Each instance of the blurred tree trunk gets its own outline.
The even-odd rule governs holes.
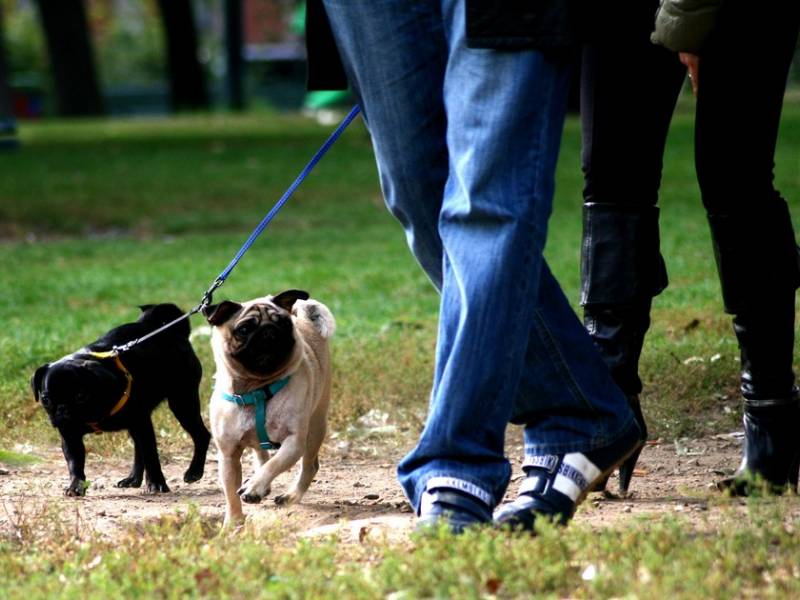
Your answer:
[[[2,4],[0,4],[0,131],[3,127],[3,123],[13,123],[14,118],[9,81],[9,75],[8,66],[5,58],[4,25],[2,10]]]
[[[16,126],[9,82],[9,75],[8,64],[5,58],[4,29],[2,10],[2,4],[0,4],[0,150],[14,149],[18,147],[18,140],[16,136]]]
[[[89,29],[83,0],[36,0],[49,54],[57,100],[58,114],[65,116],[83,116],[104,114],[104,107],[94,63]]]
[[[242,0],[225,0],[224,4],[225,24],[225,46],[227,73],[226,83],[228,94],[229,107],[234,110],[244,109],[243,72],[242,45],[243,41],[242,20]]]
[[[157,0],[163,22],[167,52],[167,68],[170,87],[171,105],[174,111],[208,108],[209,103],[204,74],[198,58],[198,39],[191,0]]]

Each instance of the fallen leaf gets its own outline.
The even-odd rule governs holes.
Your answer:
[[[685,332],[687,332],[697,328],[700,324],[700,320],[696,318],[694,318],[688,323],[683,328]]]
[[[496,595],[500,589],[502,585],[502,581],[496,578],[490,578],[486,583],[486,588],[489,594]]]

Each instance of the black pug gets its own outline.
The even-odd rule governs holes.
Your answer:
[[[166,398],[171,411],[193,440],[194,452],[191,463],[184,475],[184,482],[193,482],[202,478],[210,437],[200,414],[199,386],[202,374],[202,367],[189,341],[190,327],[187,319],[145,341],[116,357],[105,354],[114,347],[141,337],[184,314],[175,304],[142,305],[142,313],[137,322],[121,325],[81,350],[38,368],[32,378],[31,383],[35,397],[47,411],[52,424],[61,434],[63,451],[72,480],[64,492],[68,496],[83,496],[86,488],[84,434],[95,432],[127,430],[134,443],[135,455],[130,475],[117,483],[117,487],[140,487],[146,472],[148,493],[170,492],[160,466],[151,413]]]

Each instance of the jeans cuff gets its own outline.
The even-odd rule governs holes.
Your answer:
[[[425,492],[433,489],[442,488],[455,490],[468,495],[479,500],[491,509],[497,504],[492,494],[486,490],[483,486],[468,479],[447,474],[436,474],[434,473],[421,481],[417,489],[418,501],[415,508],[418,515],[420,512],[421,506]]]

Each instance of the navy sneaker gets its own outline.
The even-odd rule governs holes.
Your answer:
[[[640,448],[643,444],[638,426],[634,426],[614,443],[609,446],[584,453],[570,453],[558,455],[527,456],[523,464],[526,477],[521,484],[518,497],[512,502],[498,508],[494,514],[494,522],[498,526],[529,531],[534,531],[536,519],[544,517],[565,525],[572,517],[577,507],[591,490]]]
[[[417,530],[424,530],[444,523],[452,533],[459,534],[469,527],[493,522],[491,508],[478,498],[451,488],[435,488],[425,492],[421,501],[420,514],[417,525]]]

